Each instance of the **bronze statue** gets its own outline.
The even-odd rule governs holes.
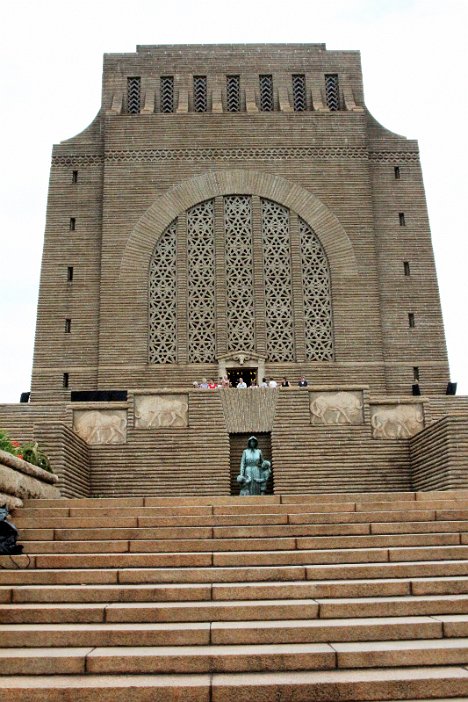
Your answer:
[[[247,448],[243,450],[240,467],[240,472],[236,480],[240,485],[240,496],[265,494],[268,480],[271,474],[271,465],[269,461],[263,460],[261,451],[258,447],[258,441],[255,436],[251,436],[248,441]]]

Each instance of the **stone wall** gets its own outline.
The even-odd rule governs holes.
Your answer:
[[[440,490],[468,488],[468,417],[464,417],[456,416],[446,416],[432,424],[423,431],[412,438],[409,443],[412,472],[412,490]]]

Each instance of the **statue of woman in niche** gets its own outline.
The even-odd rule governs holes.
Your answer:
[[[240,485],[240,496],[265,494],[267,481],[271,474],[270,463],[263,460],[261,451],[258,447],[258,441],[255,436],[251,436],[248,441],[247,448],[243,450],[240,467],[240,473],[236,480]]]

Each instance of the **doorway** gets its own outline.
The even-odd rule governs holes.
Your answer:
[[[231,495],[239,495],[240,489],[239,485],[236,480],[240,470],[240,464],[243,450],[247,447],[247,443],[252,433],[233,433],[229,435],[230,447],[230,479]],[[261,450],[263,459],[271,461],[271,432],[260,432],[254,434],[257,438],[260,450]],[[273,464],[272,467],[272,473],[267,485],[266,495],[274,494],[274,481]]]
[[[253,384],[257,384],[257,368],[227,368],[227,375],[232,388],[236,388],[240,378],[242,378],[249,388]]]

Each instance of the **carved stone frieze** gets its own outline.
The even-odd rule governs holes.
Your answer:
[[[188,427],[188,396],[184,394],[178,395],[169,394],[165,395],[143,395],[135,397],[135,428],[142,429],[175,428]]]
[[[310,392],[311,425],[351,425],[363,423],[363,399],[361,391],[353,391],[325,392]]]
[[[93,410],[75,410],[73,413],[73,429],[83,440],[89,444],[118,444],[126,442],[127,419],[127,410]]]
[[[424,428],[424,416],[422,404],[389,404],[387,405],[375,405],[370,407],[372,432],[373,437],[377,439],[406,439],[416,434]]]

